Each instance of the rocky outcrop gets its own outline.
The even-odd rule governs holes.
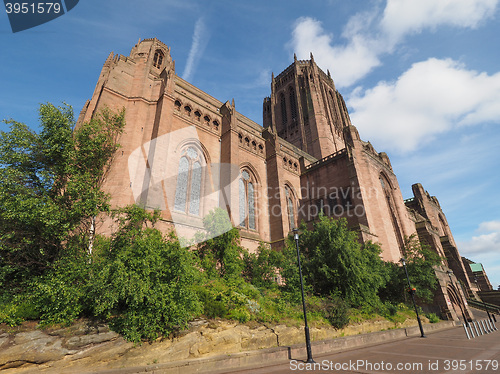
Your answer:
[[[117,334],[104,325],[94,324],[88,321],[80,321],[70,327],[61,329],[51,329],[41,330],[23,326],[19,328],[0,328],[0,371],[15,368],[29,368],[34,366],[41,367],[50,363],[65,361],[69,362],[77,360],[90,355],[93,349],[106,346],[116,348],[121,346],[129,349],[134,345],[127,342]]]
[[[249,324],[244,325],[231,321],[213,321],[199,320],[192,323],[189,329],[167,339],[162,339],[151,343],[135,344],[128,342],[104,325],[82,320],[67,328],[53,329],[4,328],[0,330],[0,372],[7,373],[51,372],[55,373],[102,370],[107,369],[158,364],[187,359],[220,355],[280,346],[290,346],[304,341],[304,327],[292,327],[284,325]],[[398,325],[384,320],[351,325],[339,331],[331,327],[311,327],[311,338],[316,341],[412,325],[416,323],[412,319]]]

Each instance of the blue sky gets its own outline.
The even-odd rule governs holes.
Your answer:
[[[270,94],[270,73],[279,73],[292,62],[294,53],[301,59],[307,59],[311,51],[322,70],[329,69],[337,87],[346,100],[353,121],[363,139],[371,141],[377,150],[387,152],[397,175],[404,198],[412,197],[411,185],[419,181],[431,195],[437,196],[446,215],[462,255],[483,264],[494,287],[500,284],[500,71],[500,22],[499,0],[328,0],[302,1],[181,0],[82,0],[75,8],[62,17],[32,29],[12,34],[6,14],[0,15],[0,37],[2,48],[2,68],[0,72],[0,118],[13,118],[36,128],[38,105],[44,102],[72,104],[76,114],[91,96],[103,63],[110,52],[126,55],[139,39],[156,37],[171,47],[177,74],[221,101],[235,99],[237,110],[258,123],[262,123],[262,99]]]

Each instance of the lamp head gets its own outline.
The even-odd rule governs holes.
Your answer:
[[[404,267],[406,263],[406,260],[403,256],[400,260],[400,262],[401,262]]]

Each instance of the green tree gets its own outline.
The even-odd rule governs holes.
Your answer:
[[[244,265],[242,258],[244,251],[240,244],[240,237],[238,229],[232,227],[227,212],[219,207],[208,214],[203,221],[206,232],[205,240],[198,244],[198,254],[202,268],[209,277],[218,276],[227,279],[233,279],[241,277]]]
[[[258,248],[256,253],[252,253],[246,252],[244,255],[244,263],[245,267],[243,273],[247,281],[258,287],[269,288],[274,288],[278,285],[275,279],[284,261],[283,255],[281,252],[271,249],[268,245],[261,243]]]
[[[194,255],[181,246],[174,235],[165,236],[153,226],[159,217],[159,212],[148,212],[136,206],[129,206],[112,212],[119,228],[111,238],[96,237],[91,263],[88,256],[81,248],[86,244],[75,241],[68,243],[64,258],[56,262],[51,270],[29,282],[29,291],[15,298],[14,303],[9,304],[12,310],[8,319],[12,320],[29,317],[40,319],[41,325],[57,323],[69,323],[79,317],[96,317],[109,323],[112,328],[130,340],[137,341],[145,339],[152,340],[161,335],[167,335],[174,330],[184,328],[188,321],[201,313],[202,308],[195,288],[201,278],[200,270],[195,266]],[[32,316],[27,316],[27,310]]]
[[[76,129],[72,108],[66,104],[59,107],[50,104],[42,104],[39,109],[41,130],[37,133],[23,124],[13,120],[4,121],[10,125],[10,132],[0,132],[0,283],[10,288],[21,285],[23,279],[40,275],[52,267],[61,256],[70,237],[88,232],[93,218],[101,212],[108,210],[108,197],[100,188],[109,168],[114,154],[119,146],[118,139],[124,125],[124,112],[113,113],[106,109],[88,123],[82,123]]]
[[[299,242],[300,249],[303,255],[302,263],[305,283],[310,285],[315,293],[326,296],[331,295],[339,295],[352,306],[359,306],[365,304],[378,304],[378,290],[384,286],[386,279],[384,265],[380,257],[380,248],[371,242],[362,247],[355,232],[349,230],[345,219],[334,220],[322,215],[318,221],[314,223],[312,230],[303,229]],[[297,277],[294,273],[292,265],[287,265],[285,277],[293,283],[297,283]],[[292,240],[288,242],[287,257],[291,259],[296,246]]]
[[[91,316],[94,300],[90,295],[92,276],[93,264],[88,261],[88,255],[80,249],[85,244],[74,239],[71,243],[67,243],[65,256],[53,264],[52,268],[41,276],[35,278],[31,278],[26,292],[18,295],[14,298],[14,303],[17,307],[17,315],[24,319],[38,319],[41,326],[53,324],[69,324],[82,315]],[[26,309],[32,314],[26,314]]]
[[[421,242],[415,234],[405,239],[405,252],[406,264],[411,283],[417,290],[416,296],[422,301],[428,303],[432,302],[438,283],[435,271],[436,267],[442,264],[442,258],[426,244]]]
[[[416,288],[416,295],[419,300],[425,303],[431,303],[433,299],[438,283],[435,271],[436,266],[442,265],[442,258],[426,244],[421,243],[418,237],[414,234],[404,239],[404,251],[408,273],[412,287]],[[403,267],[399,264],[387,263],[386,266],[389,274],[387,285],[381,293],[382,299],[394,302],[401,302],[409,299],[406,295],[408,288],[407,278]]]
[[[114,328],[128,339],[136,341],[143,339],[153,340],[161,335],[167,335],[176,329],[180,329],[186,326],[189,320],[201,313],[202,308],[195,289],[200,280],[200,273],[195,264],[193,254],[181,247],[176,237],[171,234],[167,237],[153,227],[159,216],[159,212],[149,213],[136,206],[119,209],[115,215],[119,222],[119,231],[109,240],[101,240],[96,242],[94,274],[89,293],[93,301],[93,315],[109,321]]]

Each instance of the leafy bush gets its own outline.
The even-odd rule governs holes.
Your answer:
[[[393,304],[394,303],[387,302],[383,304],[383,308],[380,313],[381,315],[385,316],[389,316],[391,317],[397,314],[398,310],[398,306]]]
[[[58,275],[49,276],[40,282],[33,282],[33,288],[32,301],[36,309],[40,316],[40,325],[43,326],[53,324],[69,324],[81,315],[83,304],[80,300],[84,297],[83,289],[68,283]]]
[[[245,322],[256,317],[261,311],[261,307],[258,301],[261,297],[259,290],[246,282],[240,281],[229,282],[222,279],[208,281],[205,285],[198,287],[198,295],[203,304],[203,314],[209,318],[223,318],[234,319]]]
[[[20,324],[23,320],[23,318],[18,315],[18,310],[16,305],[11,303],[7,304],[0,305],[0,323],[4,323],[8,325],[9,326],[16,326]]]
[[[413,235],[405,239],[405,250],[406,266],[412,287],[416,287],[416,297],[422,302],[431,304],[438,284],[435,272],[435,267],[441,264],[441,257],[427,245],[423,244],[419,241],[417,236]],[[410,300],[407,293],[408,285],[405,271],[403,267],[397,264],[391,263],[386,263],[385,265],[387,272],[387,283],[380,293],[382,299],[394,302],[405,302]]]
[[[218,208],[209,213],[204,219],[203,222],[208,235],[206,240],[199,242],[197,250],[197,254],[201,268],[204,270],[206,276],[210,279],[218,276],[229,280],[240,277],[243,269],[243,264],[242,255],[244,251],[240,244],[240,238],[238,229],[232,227],[228,218],[227,212],[222,209]],[[198,241],[204,239],[199,236]]]
[[[32,279],[29,285],[29,291],[24,299],[17,298],[19,310],[27,314],[34,313],[39,319],[42,326],[53,324],[69,324],[75,319],[89,311],[89,306],[93,304],[89,297],[89,290],[91,286],[91,266],[87,253],[78,249],[82,242],[76,240],[66,243],[66,256],[54,264],[52,269],[44,275]]]
[[[437,288],[438,282],[435,272],[435,267],[442,263],[441,257],[427,245],[421,243],[416,235],[413,235],[405,239],[405,248],[407,268],[412,286],[416,288],[417,291],[416,296],[423,302],[428,303],[432,303],[434,292]]]
[[[277,288],[279,284],[275,281],[279,274],[279,269],[282,265],[283,261],[283,255],[281,252],[271,249],[268,245],[261,243],[258,248],[256,253],[252,253],[244,252],[244,269],[243,274],[246,280],[256,286],[267,288]]]
[[[137,341],[141,339],[153,340],[160,335],[167,335],[175,329],[185,327],[188,321],[201,312],[201,305],[193,286],[199,281],[199,271],[195,268],[193,255],[182,247],[175,238],[166,239],[160,231],[144,226],[155,222],[158,214],[150,214],[137,207],[129,207],[119,211],[122,217],[120,230],[108,243],[101,242],[100,252],[107,255],[106,260],[96,266],[92,290],[94,301],[93,314],[110,320],[113,327],[130,340]]]
[[[434,313],[429,313],[427,314],[426,315],[426,316],[429,320],[430,323],[436,323],[440,322],[440,318]]]
[[[201,313],[201,304],[194,288],[200,279],[200,272],[195,266],[193,255],[187,250],[181,247],[175,237],[164,237],[162,233],[151,227],[158,217],[158,213],[148,213],[135,206],[119,210],[116,215],[120,228],[114,236],[108,239],[99,237],[94,241],[94,250],[91,256],[81,250],[82,242],[75,241],[67,244],[67,254],[65,259],[57,262],[51,271],[42,276],[32,279],[29,289],[22,300],[19,296],[15,300],[17,304],[11,307],[9,315],[1,318],[10,323],[18,322],[23,314],[36,314],[40,319],[41,325],[60,323],[66,324],[81,316],[96,317],[109,322],[112,327],[130,340],[137,341],[143,339],[153,340],[160,335],[167,335],[175,329],[184,327],[190,319]]]
[[[203,306],[203,314],[208,318],[221,318],[225,317],[228,313],[228,308],[226,304],[221,300],[223,299],[218,299],[214,298],[210,292],[204,289],[201,289],[198,294],[199,295],[199,299]]]
[[[359,244],[357,233],[349,230],[345,219],[335,220],[321,215],[319,221],[315,222],[312,230],[303,229],[299,241],[299,245],[302,257],[301,259],[305,284],[310,286],[315,294],[327,296],[332,292],[337,294],[344,300],[353,306],[379,303],[378,290],[384,286],[386,281],[386,274],[383,262],[380,257],[381,248],[370,242],[363,247]],[[286,259],[283,271],[288,285],[297,289],[299,284],[296,260],[295,243],[290,236],[285,254]]]
[[[248,322],[251,318],[251,316],[250,312],[244,309],[235,309],[230,312],[227,316],[229,319],[233,319],[238,321],[242,323]]]
[[[329,297],[318,298],[316,305],[312,305],[308,302],[308,310],[319,312],[320,316],[327,320],[334,328],[340,329],[348,325],[350,320],[349,313],[349,305],[343,300],[338,296],[333,296]]]

